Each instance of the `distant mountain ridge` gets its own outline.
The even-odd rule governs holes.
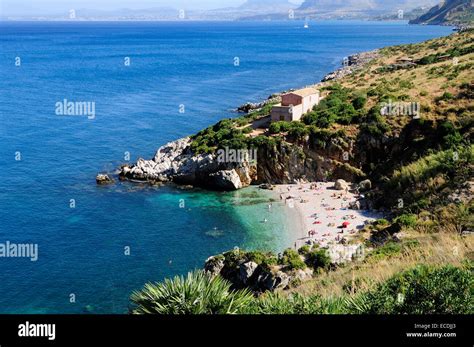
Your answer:
[[[244,10],[263,10],[267,11],[274,12],[282,10],[286,10],[297,7],[297,6],[291,3],[287,0],[247,0],[245,3],[238,7],[239,9]]]
[[[435,4],[437,0],[419,0],[415,1],[407,0],[305,0],[298,9],[304,11],[320,11],[324,12],[335,11],[346,11],[369,12],[383,12],[400,10],[410,10],[418,7],[427,6],[431,6]]]
[[[321,20],[330,19],[409,20],[413,24],[451,24],[455,25],[473,23],[473,6],[471,0],[447,0],[438,5],[438,0],[305,0],[300,5],[290,2],[292,0],[247,0],[241,5],[236,7],[218,8],[209,10],[189,9],[180,9],[168,7],[158,7],[143,9],[134,9],[120,8],[115,10],[77,9],[74,20],[95,20],[128,21],[133,20],[164,21],[187,20],[261,20],[316,19]],[[42,14],[23,16],[0,16],[6,20],[71,20],[68,12],[60,12],[56,14]],[[399,17],[402,10],[403,16]]]
[[[299,7],[295,8],[294,17],[296,19],[310,18],[311,19],[364,19],[387,20],[414,19],[436,4],[438,0],[417,0],[416,2],[412,0],[305,0]],[[243,16],[242,19],[259,20],[267,19],[268,20],[283,20],[288,17],[280,11],[274,11],[266,14],[254,14],[248,17]],[[400,10],[403,11],[404,16],[400,18]],[[252,0],[258,2],[267,0]]]
[[[410,21],[410,24],[428,24],[437,25],[442,24],[463,25],[472,25],[474,18],[474,6],[471,0],[446,0],[430,9],[427,13],[415,19]]]

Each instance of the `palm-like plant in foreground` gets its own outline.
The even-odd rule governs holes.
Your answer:
[[[220,277],[211,277],[203,271],[196,271],[188,273],[187,277],[181,276],[177,276],[172,279],[167,279],[163,282],[154,284],[148,283],[142,290],[134,292],[131,297],[131,301],[135,306],[132,310],[132,314],[234,314],[241,313],[252,302],[253,298],[252,294],[247,290],[234,291],[230,289],[230,283]]]

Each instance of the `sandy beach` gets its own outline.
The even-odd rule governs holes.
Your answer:
[[[298,249],[310,240],[318,244],[323,247],[348,241],[350,237],[356,235],[360,229],[363,229],[366,223],[383,217],[381,213],[372,211],[362,210],[355,210],[349,209],[349,203],[357,201],[359,195],[349,189],[345,190],[336,190],[334,187],[334,182],[320,183],[293,184],[291,185],[280,185],[276,186],[275,191],[279,195],[279,199],[283,202],[290,211],[296,211],[301,220],[298,222],[300,230],[296,232],[295,239],[295,244]]]

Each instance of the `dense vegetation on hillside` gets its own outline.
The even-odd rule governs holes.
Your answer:
[[[474,86],[472,73],[474,65],[474,31],[468,31],[421,43],[384,48],[377,59],[345,78],[321,85],[326,98],[300,121],[272,123],[265,133],[253,136],[252,122],[259,121],[270,113],[271,104],[244,117],[224,120],[196,134],[192,146],[198,153],[211,153],[220,148],[258,148],[266,158],[277,152],[282,144],[299,149],[302,153],[300,165],[305,165],[305,156],[314,154],[331,159],[335,167],[341,165],[372,181],[372,188],[364,194],[378,208],[384,209],[389,217],[364,227],[350,242],[364,245],[368,251],[364,258],[346,265],[329,266],[326,251],[307,247],[299,250],[287,250],[278,256],[267,252],[247,252],[236,254],[266,267],[284,267],[292,271],[311,268],[315,277],[302,283],[292,283],[288,292],[268,293],[258,298],[249,297],[248,292],[235,292],[221,279],[210,279],[201,274],[192,274],[187,280],[178,278],[155,285],[149,285],[133,295],[132,300],[136,305],[134,313],[449,313],[474,313],[473,277],[474,243],[472,236],[474,229],[474,148],[472,144],[474,116]],[[401,108],[390,109],[394,104]],[[349,154],[343,162],[343,154]]]
[[[356,314],[465,314],[474,312],[474,278],[469,268],[419,266],[398,274],[369,291],[359,293],[353,296],[345,295],[337,297],[323,298],[319,295],[304,296],[297,294],[287,297],[277,293],[272,293],[256,298],[246,290],[231,290],[231,284],[218,276],[213,278],[200,271],[188,274],[186,278],[178,276],[159,284],[149,284],[142,290],[132,294],[133,314],[345,314],[349,313]]]

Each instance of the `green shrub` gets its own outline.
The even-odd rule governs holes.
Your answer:
[[[230,288],[230,283],[218,276],[213,278],[201,271],[188,273],[187,277],[177,276],[172,279],[166,279],[163,283],[150,284],[146,284],[142,290],[134,292],[130,298],[135,307],[131,310],[133,314],[234,314],[243,312],[251,303],[253,299],[253,295],[247,290],[232,291]]]
[[[289,269],[294,270],[302,269],[306,268],[306,266],[304,262],[298,252],[292,249],[289,249],[285,250],[280,260],[280,264],[283,265],[288,266]]]
[[[360,110],[364,108],[367,102],[367,98],[364,96],[358,95],[354,100],[353,98],[352,103],[353,107],[357,110]]]
[[[304,123],[298,122],[291,122],[290,127],[288,131],[289,136],[294,138],[295,139],[302,139],[307,135],[308,135],[310,131],[309,130],[305,125]]]
[[[230,269],[237,269],[239,265],[247,260],[245,252],[239,249],[236,249],[223,253],[224,258],[225,266]]]
[[[404,227],[412,228],[416,226],[417,224],[417,215],[413,214],[405,214],[401,215],[394,220],[394,222]]]
[[[324,299],[317,295],[305,296],[298,294],[293,294],[286,297],[279,293],[267,293],[257,299],[248,307],[248,311],[245,313],[256,314],[275,314],[298,315],[321,314],[340,314],[345,312],[346,308],[346,300],[343,298],[334,298]]]
[[[326,88],[332,92],[317,105],[313,109],[313,111],[304,116],[302,120],[305,124],[317,126],[319,128],[328,128],[332,123],[351,124],[354,118],[359,115],[350,99],[349,91],[351,90],[342,87],[336,84],[336,85]],[[362,100],[358,100],[357,103],[363,102]]]
[[[369,304],[362,313],[379,314],[474,314],[474,278],[471,271],[450,266],[438,268],[423,265],[396,275],[378,286],[372,291],[363,294],[363,301]]]
[[[376,259],[378,260],[392,256],[400,253],[402,249],[402,245],[399,243],[390,241],[381,246],[376,248],[370,253],[368,257],[372,259]]]
[[[331,263],[331,259],[327,253],[326,250],[322,249],[318,249],[311,251],[307,256],[307,262],[309,266],[316,270],[321,268],[322,269],[327,269],[330,267]]]
[[[281,138],[270,137],[268,136],[260,135],[258,136],[250,139],[249,142],[249,146],[253,148],[259,148],[270,149],[275,147],[280,141],[281,143]]]
[[[248,261],[251,261],[268,268],[269,266],[276,265],[278,261],[277,257],[271,252],[255,251],[250,251],[245,254]]]
[[[389,126],[384,118],[381,114],[381,106],[379,105],[370,109],[369,113],[364,117],[360,128],[362,132],[367,134],[373,137],[380,137],[386,133],[390,130],[390,126]]]
[[[414,86],[415,85],[411,82],[407,80],[400,80],[399,85],[400,88],[405,89],[412,89]]]
[[[376,227],[386,227],[390,225],[390,222],[388,220],[381,218],[383,219],[378,219],[373,222],[373,225]]]
[[[272,134],[277,134],[279,133],[288,131],[290,128],[290,122],[282,121],[278,121],[280,122],[275,122],[270,124],[269,131]]]
[[[449,121],[445,121],[438,127],[437,132],[437,137],[442,139],[441,144],[442,148],[446,149],[454,147],[458,145],[462,142],[462,136],[453,124]]]
[[[248,148],[250,139],[244,135],[252,130],[250,128],[238,129],[237,127],[236,121],[231,119],[224,119],[212,126],[199,132],[192,137],[191,149],[196,153],[213,153],[218,149],[228,148],[237,149],[244,149]]]
[[[253,132],[253,131],[252,127],[248,126],[250,127],[246,127],[242,129],[242,133],[245,134],[249,134]]]
[[[311,248],[309,245],[305,245],[301,247],[298,251],[299,254],[304,255],[308,254],[310,252]]]
[[[393,189],[405,190],[410,184],[415,184],[421,182],[426,182],[427,179],[434,177],[440,173],[448,173],[458,166],[467,164],[472,162],[474,154],[474,145],[462,147],[457,151],[449,150],[437,152],[421,158],[395,171],[389,186]]]
[[[386,281],[377,285],[373,290],[359,293],[355,296],[344,295],[339,297],[322,298],[318,295],[305,296],[298,294],[283,296],[282,294],[269,292],[257,298],[245,290],[232,291],[228,282],[219,277],[212,278],[201,271],[189,273],[187,277],[179,277],[156,284],[147,284],[145,288],[132,294],[131,299],[134,306],[130,312],[137,314],[302,314],[346,314],[350,313],[361,314],[474,314],[474,277],[472,271],[474,267],[472,262],[466,262],[466,268],[459,268],[451,266],[437,267],[422,265],[395,275]],[[342,288],[347,292],[354,293],[361,282],[358,278],[354,282],[346,283]]]
[[[436,98],[435,100],[438,101],[449,101],[454,99],[454,95],[453,94],[448,92],[444,92],[442,96]]]
[[[357,293],[358,286],[359,288],[363,282],[360,278],[356,278],[356,279],[348,281],[342,286],[343,291],[348,294],[352,294]]]

